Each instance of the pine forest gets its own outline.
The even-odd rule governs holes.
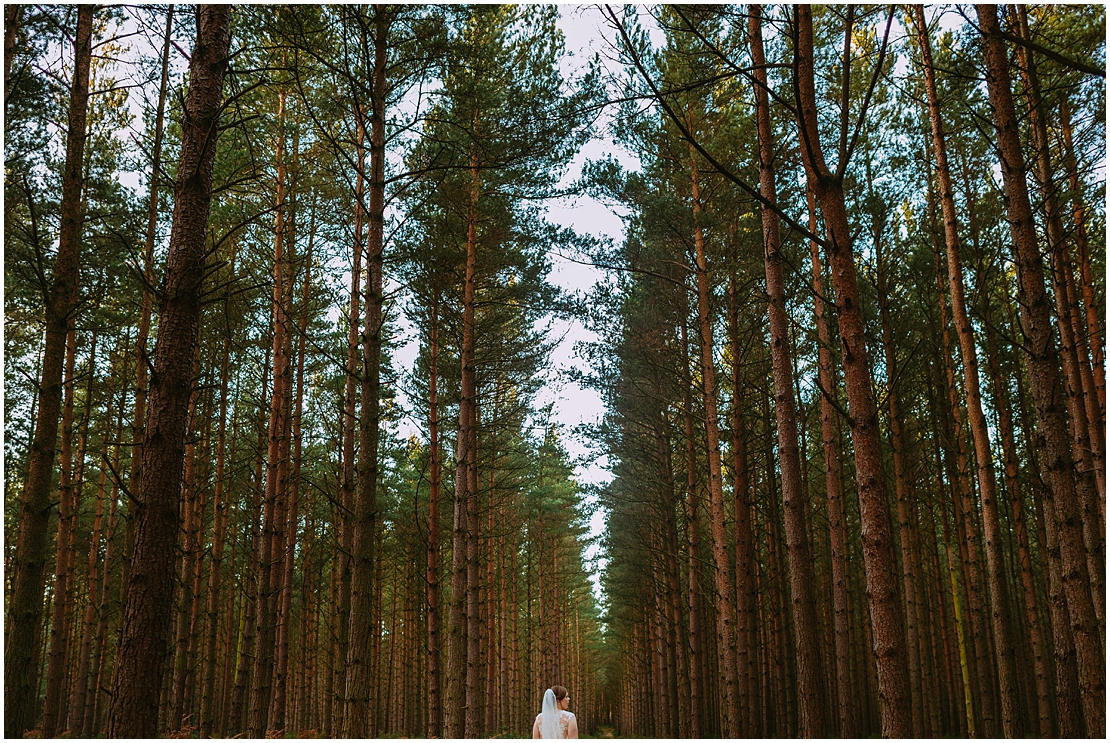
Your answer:
[[[548,688],[564,686],[580,737],[1106,737],[1105,652],[1106,14],[1104,5],[4,5],[4,738],[529,737]]]

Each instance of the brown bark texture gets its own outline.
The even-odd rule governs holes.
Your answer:
[[[1022,329],[1025,335],[1025,361],[1038,422],[1038,447],[1042,472],[1047,485],[1048,517],[1054,519],[1059,541],[1064,588],[1076,650],[1079,686],[1088,736],[1103,737],[1105,729],[1105,679],[1104,650],[1092,598],[1092,589],[1083,537],[1083,525],[1069,439],[1069,426],[1059,369],[1059,355],[1051,328],[1051,315],[1026,177],[1005,44],[1000,34],[996,6],[978,5],[976,9],[982,34],[991,106],[998,138],[998,148],[1015,262],[1017,267]]]
[[[67,331],[78,300],[78,271],[84,215],[82,192],[94,7],[81,5],[78,10],[74,49],[74,70],[70,93],[65,165],[63,169],[58,251],[45,305],[45,338],[38,391],[38,404],[28,469],[20,504],[17,545],[11,569],[14,574],[5,625],[5,738],[19,738],[34,725],[36,643],[42,612],[48,527],[53,508],[50,495],[61,412],[64,363]]]
[[[832,272],[854,449],[866,579],[874,644],[872,656],[877,667],[883,736],[906,737],[913,733],[906,645],[895,565],[893,538],[883,476],[877,412],[870,377],[870,367],[862,318],[852,244],[852,232],[847,219],[842,180],[828,169],[821,150],[814,83],[812,12],[806,5],[797,7],[796,73],[800,107],[798,113],[802,155],[807,177],[823,213],[828,232],[827,255]]]
[[[198,6],[196,42],[190,62],[190,82],[175,191],[174,211],[151,383],[150,408],[142,454],[144,473],[140,486],[128,601],[125,607],[108,730],[109,737],[154,737],[157,731],[158,703],[173,584],[173,542],[179,524],[177,506],[184,454],[184,427],[190,391],[199,317],[218,120],[230,40],[230,6]]]

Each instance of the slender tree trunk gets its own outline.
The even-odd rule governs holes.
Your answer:
[[[182,727],[182,718],[185,713],[186,680],[189,673],[188,648],[190,637],[190,616],[197,597],[193,595],[190,579],[194,569],[197,549],[195,520],[197,493],[195,472],[196,464],[195,442],[196,434],[198,392],[195,387],[191,394],[185,434],[185,447],[182,484],[180,502],[181,536],[181,549],[178,572],[180,577],[176,591],[175,611],[176,615],[175,641],[170,690],[170,705],[165,727],[169,731],[179,731]],[[199,363],[194,363],[194,377],[198,370]]]
[[[246,587],[245,605],[241,615],[242,629],[233,693],[230,708],[228,733],[237,734],[243,729],[245,708],[248,702],[250,668],[254,653],[254,645],[257,632],[257,606],[260,595],[260,580],[262,576],[262,549],[261,520],[264,489],[263,472],[265,460],[267,429],[265,421],[266,410],[260,406],[259,411],[257,449],[254,489],[254,502],[250,520],[251,530],[249,569],[245,578]],[[270,357],[267,353],[262,378],[262,396],[263,400],[270,373]]]
[[[1079,319],[1071,314],[1078,311],[1079,303],[1073,292],[1072,271],[1065,244],[1064,229],[1056,193],[1058,188],[1050,157],[1046,119],[1043,111],[1038,77],[1032,58],[1023,47],[1019,47],[1018,56],[1025,82],[1037,165],[1037,178],[1043,198],[1058,328],[1060,338],[1066,396],[1073,450],[1075,486],[1080,505],[1093,604],[1103,643],[1105,618],[1105,572],[1104,525],[1098,504],[1105,499],[1105,459],[1101,444],[1101,431],[1092,437],[1089,421],[1100,416],[1095,395],[1084,394],[1092,385],[1084,384],[1083,365],[1074,331]],[[1029,36],[1024,6],[1018,6],[1017,13],[1023,36]]]
[[[285,731],[294,715],[288,711],[290,639],[293,619],[292,602],[299,518],[298,514],[302,447],[301,438],[301,419],[304,389],[304,359],[307,331],[315,223],[315,205],[313,204],[310,217],[308,245],[304,259],[305,272],[297,340],[296,390],[291,412],[291,436],[286,438],[286,449],[292,446],[292,475],[288,484],[289,503],[285,527],[286,536],[281,566],[280,623],[278,629],[276,665],[274,675],[274,695],[269,712],[268,729]],[[289,243],[295,245],[295,210],[291,210]],[[290,281],[287,317],[291,315],[292,294],[294,280],[291,274]],[[298,153],[297,138],[294,142],[294,163],[297,162]],[[289,459],[287,450],[284,460]],[[291,338],[286,342],[291,345]]]
[[[1083,524],[1068,437],[1068,422],[1063,405],[1058,353],[1053,339],[1044,276],[1030,202],[1010,83],[1006,49],[999,32],[996,6],[978,5],[977,13],[983,38],[990,98],[999,140],[999,152],[1019,285],[1022,324],[1026,337],[1026,361],[1039,424],[1038,448],[1042,453],[1042,470],[1048,485],[1049,511],[1056,524],[1064,571],[1062,575],[1077,656],[1079,684],[1088,736],[1103,737],[1105,733],[1105,655],[1093,601],[1082,529]]]
[[[69,600],[69,581],[71,570],[70,533],[75,514],[75,498],[73,476],[73,430],[76,340],[75,320],[71,315],[66,336],[65,371],[61,428],[59,514],[56,544],[55,577],[51,610],[50,643],[46,676],[46,695],[43,705],[42,732],[45,737],[57,737],[59,721],[64,724],[65,713],[62,709],[62,682],[68,645],[65,621]]]
[[[441,718],[440,633],[439,549],[439,502],[441,487],[441,459],[439,438],[438,373],[439,343],[439,318],[438,297],[432,297],[429,324],[429,448],[430,455],[429,472],[429,505],[427,561],[427,617],[428,633],[427,656],[428,700],[427,737],[440,737],[443,727]]]
[[[184,430],[201,305],[205,250],[219,112],[230,41],[229,6],[198,6],[197,11],[197,39],[190,62],[190,89],[186,102],[171,235],[151,385],[150,414],[142,451],[144,475],[140,482],[131,582],[125,607],[108,735],[114,737],[154,737],[172,590],[174,533],[178,527],[177,505],[183,460]]]
[[[104,425],[105,442],[100,465],[92,532],[86,573],[88,589],[84,617],[80,653],[78,661],[75,691],[70,711],[69,728],[73,736],[90,737],[84,734],[86,720],[92,711],[87,709],[89,699],[90,667],[96,623],[96,614],[100,599],[100,582],[99,569],[100,545],[104,522],[104,503],[106,494],[107,468],[103,462],[108,460],[108,446],[107,442],[110,422],[111,401],[113,394],[110,390]],[[117,436],[112,459],[118,459],[119,441]],[[105,562],[105,573],[109,572],[109,566]]]
[[[347,369],[342,430],[342,501],[339,513],[340,548],[335,558],[339,561],[339,592],[336,611],[338,661],[334,662],[332,692],[328,700],[333,712],[325,718],[335,731],[342,731],[345,707],[346,661],[349,645],[351,569],[350,560],[353,529],[351,518],[355,487],[355,464],[356,388],[359,375],[358,364],[362,259],[363,245],[365,174],[364,128],[360,117],[357,125],[355,209],[348,339]]]
[[[366,294],[366,321],[363,332],[363,358],[359,439],[358,483],[352,510],[350,637],[347,655],[344,725],[344,737],[363,737],[370,734],[374,717],[371,707],[371,677],[368,662],[371,658],[371,643],[374,634],[367,622],[373,601],[377,507],[381,333],[382,326],[385,181],[384,177],[386,102],[386,45],[392,11],[378,7],[374,13],[373,39],[374,61],[372,84],[368,221],[368,282]]]
[[[1066,101],[1061,101],[1060,118],[1060,127],[1065,149],[1065,158],[1072,195],[1076,253],[1080,273],[1086,324],[1086,333],[1091,353],[1095,391],[1098,403],[1098,417],[1091,420],[1092,436],[1105,435],[1106,389],[1104,363],[1105,352],[1104,335],[1100,321],[1100,309],[1095,297],[1087,232],[1087,219],[1080,179],[1074,150],[1069,106]],[[1077,326],[1077,335],[1082,333]]]
[[[740,368],[739,308],[735,274],[729,283],[733,397],[732,406],[733,440],[732,444],[734,509],[736,554],[736,590],[738,610],[738,679],[740,693],[743,734],[747,737],[754,737],[758,728],[759,715],[756,635],[757,601],[756,596],[754,542],[752,533],[748,467],[742,410],[742,392]],[[677,606],[677,563],[674,568],[676,574],[672,588]],[[679,656],[683,669],[685,654],[680,652]],[[667,520],[673,530],[674,516]],[[680,730],[686,726],[680,722]]]
[[[722,468],[718,424],[716,374],[713,357],[712,321],[709,306],[710,288],[704,234],[700,223],[701,197],[696,155],[691,148],[691,183],[694,209],[696,270],[698,290],[698,318],[700,334],[701,372],[705,410],[709,469],[709,513],[715,596],[717,639],[717,655],[723,680],[727,728],[729,737],[739,737],[741,732],[739,706],[736,684],[736,661],[733,607],[733,585],[729,574],[723,498]]]
[[[687,331],[685,320],[681,326],[680,334],[684,403],[683,411],[685,427],[687,490],[686,508],[687,524],[689,614],[689,674],[690,722],[689,735],[694,738],[701,737],[702,712],[703,708],[702,641],[703,613],[698,575],[700,562],[700,532],[697,513],[698,505],[697,465],[695,451],[691,387]]]
[[[273,321],[272,354],[273,362],[273,385],[269,408],[268,440],[257,612],[257,649],[252,664],[248,735],[258,738],[266,736],[273,686],[274,656],[281,584],[284,540],[284,508],[287,491],[286,469],[283,457],[288,433],[287,405],[289,360],[286,340],[289,320],[287,312],[285,269],[286,264],[285,247],[286,214],[285,111],[286,94],[283,88],[278,94],[278,127],[275,159],[277,174],[275,202],[274,255],[272,302]]]
[[[45,337],[37,413],[27,475],[21,499],[15,556],[11,566],[15,576],[6,619],[5,677],[5,738],[18,738],[34,725],[35,687],[35,639],[39,633],[43,603],[44,581],[43,573],[47,550],[47,533],[53,508],[50,497],[60,416],[66,339],[72,315],[76,311],[81,238],[84,215],[82,186],[93,16],[92,6],[79,6],[75,41],[74,75],[70,95],[65,166],[63,170],[58,249],[45,308]]]
[[[466,696],[467,654],[466,598],[468,593],[467,552],[469,526],[470,476],[476,454],[473,446],[474,438],[476,394],[474,362],[475,327],[475,292],[477,260],[477,210],[480,186],[477,153],[473,149],[470,162],[471,185],[470,202],[467,213],[466,262],[464,283],[462,344],[460,348],[461,376],[455,484],[454,519],[452,545],[452,579],[449,624],[445,733],[447,737],[458,738],[464,735],[464,709],[469,703]]]
[[[200,643],[202,590],[204,574],[204,526],[208,489],[203,481],[198,484],[195,472],[196,462],[196,444],[192,444],[193,451],[187,454],[187,461],[191,461],[194,471],[189,488],[194,494],[193,536],[192,540],[193,550],[191,556],[192,568],[190,573],[184,574],[183,578],[189,584],[185,589],[190,591],[190,611],[188,623],[188,640],[186,654],[186,664],[185,685],[183,691],[183,709],[188,729],[195,730],[200,723],[194,715],[196,708],[197,673],[198,667],[197,654]],[[208,446],[211,439],[211,408],[206,403],[203,435],[198,431],[198,439],[204,442],[203,462],[210,461]]]
[[[802,481],[793,380],[793,362],[791,357],[778,218],[768,206],[762,207],[762,223],[777,431],[788,561],[790,570],[791,605],[797,658],[798,690],[802,705],[801,735],[808,738],[827,737],[826,694],[818,636],[814,568],[809,540],[807,504]],[[772,204],[777,201],[774,166],[775,145],[772,139],[760,6],[752,4],[749,8],[749,32],[756,83],[754,87],[758,131],[760,187],[761,195]],[[740,728],[730,726],[730,737],[738,737]],[[703,317],[703,336],[710,331]]]
[[[834,639],[837,693],[837,707],[840,737],[851,738],[856,736],[855,706],[851,680],[849,622],[850,602],[847,571],[848,552],[840,469],[840,433],[837,415],[833,403],[836,393],[831,346],[825,315],[825,297],[818,244],[811,240],[810,249],[815,321],[818,338],[818,380],[821,393],[821,420],[831,565]],[[810,233],[817,234],[817,218],[812,189],[807,188],[807,197]]]
[[[214,514],[212,556],[209,575],[206,611],[207,621],[207,630],[205,643],[199,729],[201,737],[212,737],[215,727],[215,672],[217,652],[216,639],[220,604],[219,600],[228,512],[225,489],[227,397],[230,366],[230,338],[226,334],[223,339],[220,384],[219,420],[217,432],[215,486],[213,502]]]
[[[158,210],[166,100],[168,84],[170,50],[174,5],[168,5],[162,53],[162,69],[151,159],[151,173],[147,207],[147,224],[144,243],[143,291],[136,345],[137,352],[135,397],[132,424],[132,440],[130,490],[133,495],[139,493],[142,469],[142,448],[144,441],[150,365],[148,342],[155,287],[154,280],[154,246],[157,239]],[[137,521],[133,507],[138,505],[129,502],[126,519],[120,604],[127,603],[131,558]]]
[[[853,254],[851,229],[847,219],[842,180],[831,173],[826,166],[819,142],[816,96],[813,80],[813,46],[811,9],[800,5],[797,14],[797,60],[801,145],[807,178],[821,207],[829,233],[828,255],[834,284],[855,455],[864,558],[872,631],[874,636],[873,657],[877,667],[883,736],[906,737],[912,734],[912,711],[905,639],[902,622],[891,525],[884,482],[876,406],[873,393]]]

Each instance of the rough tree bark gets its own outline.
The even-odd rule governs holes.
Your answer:
[[[802,481],[791,354],[778,217],[766,204],[762,209],[763,247],[767,291],[778,447],[790,582],[792,617],[794,621],[798,692],[801,699],[801,734],[808,738],[827,737],[826,694],[818,636],[814,567],[810,549],[806,498]],[[760,193],[771,204],[777,201],[774,166],[775,143],[772,138],[760,6],[752,4],[749,8],[749,32],[755,79],[754,89],[757,117]],[[737,737],[739,733],[730,731],[730,737]]]
[[[173,5],[169,5],[167,14],[162,53],[162,68],[150,166],[151,171],[147,207],[147,222],[144,242],[143,275],[143,294],[136,343],[137,358],[134,403],[132,422],[132,450],[129,486],[131,493],[138,494],[142,468],[142,448],[144,440],[150,365],[148,346],[154,292],[154,246],[157,239],[157,229],[166,101],[169,71],[168,67],[173,18]],[[129,580],[130,564],[136,519],[127,517],[125,524],[125,539],[122,552],[123,562],[120,604],[126,603]]]
[[[795,70],[799,107],[800,142],[807,180],[821,206],[829,234],[827,252],[833,279],[853,443],[855,454],[863,549],[873,642],[873,656],[877,669],[883,736],[908,737],[913,733],[909,680],[891,524],[883,475],[877,411],[873,392],[852,245],[853,240],[845,205],[842,174],[833,174],[826,165],[819,138],[814,72],[812,15],[810,7],[798,5]]]
[[[289,427],[287,399],[290,363],[287,340],[289,325],[285,272],[287,260],[285,253],[286,211],[285,114],[286,92],[282,89],[278,92],[277,135],[275,158],[276,178],[272,306],[273,326],[272,341],[273,385],[269,407],[268,439],[257,611],[257,649],[252,663],[251,688],[248,717],[248,735],[258,738],[266,736],[273,689],[274,654],[281,588],[285,501],[287,494],[287,464],[286,457]]]
[[[829,544],[831,572],[838,717],[840,738],[856,737],[856,724],[851,684],[849,623],[850,603],[847,569],[848,553],[843,494],[841,484],[840,441],[841,434],[833,401],[836,388],[830,339],[825,316],[825,305],[828,300],[825,295],[818,242],[810,240],[810,250],[815,322],[818,338],[818,380],[821,392],[821,425],[827,512],[829,521]],[[806,188],[810,233],[817,234],[817,218],[812,189]]]
[[[69,103],[66,157],[63,170],[58,249],[45,307],[45,337],[38,394],[38,405],[27,475],[21,499],[15,556],[11,566],[14,576],[6,620],[5,671],[5,738],[19,738],[32,725],[36,687],[35,650],[43,606],[44,568],[47,551],[47,532],[53,507],[50,496],[61,407],[64,359],[69,321],[77,306],[77,281],[84,211],[82,191],[93,17],[92,6],[78,6],[74,48],[74,71]]]
[[[65,371],[60,449],[60,472],[59,515],[56,543],[55,576],[51,609],[50,638],[46,679],[46,690],[41,725],[44,737],[56,737],[59,723],[64,724],[65,713],[62,709],[62,680],[68,647],[68,635],[66,631],[66,615],[70,600],[70,578],[72,567],[69,535],[74,521],[76,508],[73,475],[73,429],[76,346],[76,331],[74,318],[70,316],[66,342]]]
[[[1043,201],[1057,322],[1073,451],[1075,485],[1080,504],[1094,610],[1100,627],[1104,627],[1104,585],[1105,579],[1104,530],[1099,505],[1105,495],[1104,468],[1105,458],[1102,449],[1102,431],[1092,429],[1089,422],[1101,416],[1094,392],[1090,366],[1074,331],[1079,324],[1079,303],[1074,291],[1074,284],[1057,193],[1058,189],[1050,155],[1047,125],[1036,68],[1032,56],[1022,47],[1018,47],[1018,58],[1025,83],[1036,162],[1036,174]],[[1029,33],[1024,6],[1017,6],[1017,13],[1023,37],[1028,38]]]
[[[730,579],[723,499],[723,486],[718,414],[716,374],[713,356],[713,331],[709,303],[710,289],[704,233],[700,222],[702,210],[697,155],[691,147],[691,180],[694,226],[697,290],[697,305],[702,386],[705,414],[709,471],[709,496],[708,500],[717,638],[717,653],[724,689],[724,715],[729,737],[740,737],[740,719],[736,680],[736,661],[733,604],[733,585]]]
[[[384,213],[385,196],[386,44],[393,11],[379,7],[374,9],[369,184],[367,218],[368,222],[366,316],[362,339],[362,377],[359,440],[358,482],[352,507],[351,583],[344,719],[344,737],[364,737],[370,734],[373,714],[370,704],[371,690],[371,644],[375,631],[369,621],[374,591],[375,546],[376,542],[380,387],[380,363],[382,336]]]
[[[1059,369],[1059,355],[1054,341],[1044,275],[1029,195],[1014,103],[1006,48],[999,30],[996,6],[976,5],[982,35],[990,102],[998,135],[999,155],[1020,293],[1021,325],[1026,338],[1025,359],[1038,422],[1037,446],[1046,483],[1049,517],[1055,520],[1063,569],[1062,575],[1076,651],[1079,684],[1088,736],[1099,738],[1105,736],[1105,656],[1094,606],[1072,460],[1068,424]]]
[[[198,6],[196,42],[190,62],[190,85],[183,118],[182,147],[177,174],[174,211],[151,384],[150,412],[143,448],[143,477],[140,483],[130,590],[124,612],[108,731],[110,737],[150,738],[156,736],[158,704],[169,624],[173,579],[173,543],[179,523],[177,508],[184,452],[184,431],[201,306],[205,252],[219,114],[230,39],[230,6]]]
[[[433,296],[431,304],[429,322],[429,449],[430,453],[429,474],[429,502],[427,564],[427,624],[428,628],[427,661],[428,695],[427,727],[426,734],[430,737],[439,737],[442,732],[441,708],[440,637],[439,546],[439,500],[442,481],[441,473],[442,467],[439,438],[438,371],[439,345],[439,316],[438,297]]]
[[[946,142],[931,54],[931,45],[922,7],[917,5],[915,12],[918,39],[922,57],[933,142],[933,149],[942,210],[952,312],[963,368],[965,399],[975,450],[987,568],[991,616],[1001,701],[1003,734],[1007,737],[1021,736],[1020,705],[1015,663],[1016,659],[1011,633],[1010,600],[1007,588],[1006,565],[1001,543],[1002,531],[998,510],[996,481],[988,426],[981,399],[979,365],[973,332],[966,304],[954,192],[948,161]]]

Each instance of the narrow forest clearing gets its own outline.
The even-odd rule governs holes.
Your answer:
[[[147,5],[5,5],[4,247],[5,737],[230,738],[455,738],[529,737],[536,715],[584,738],[1105,737],[1106,128],[1104,5]]]

